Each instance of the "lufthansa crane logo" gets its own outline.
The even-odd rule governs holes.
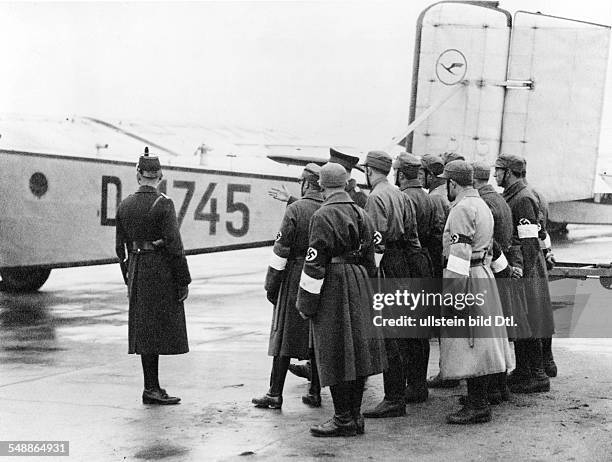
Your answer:
[[[438,78],[444,85],[455,85],[463,80],[467,72],[467,62],[465,57],[459,50],[453,49],[446,49],[438,58],[435,69]]]

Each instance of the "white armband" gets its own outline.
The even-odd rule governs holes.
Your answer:
[[[269,266],[274,269],[279,271],[283,271],[285,268],[287,263],[287,259],[282,257],[280,257],[274,253],[273,253],[271,258],[270,259]]]
[[[321,289],[324,279],[316,279],[309,276],[302,270],[300,281],[300,287],[310,293],[315,294],[320,294]]]
[[[461,258],[454,255],[450,255],[447,264],[446,269],[451,271],[462,275],[469,276],[470,261]]]
[[[491,269],[494,273],[498,273],[502,271],[508,267],[508,262],[503,252],[502,252],[499,257],[495,260],[491,262]]]
[[[533,224],[527,224],[523,225],[518,225],[517,227],[518,235],[519,239],[532,238],[538,238],[538,229],[537,225]]]
[[[540,240],[540,249],[543,250],[547,249],[551,249],[552,246],[550,236],[547,234],[545,239],[544,240]]]

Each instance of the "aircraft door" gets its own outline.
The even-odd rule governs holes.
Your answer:
[[[503,153],[523,155],[527,160],[529,179],[547,194],[547,199],[552,202],[591,198],[595,180],[609,44],[609,27],[567,19],[520,11],[515,14],[511,41],[507,80],[532,81],[532,89],[508,88],[504,105],[501,149]]]

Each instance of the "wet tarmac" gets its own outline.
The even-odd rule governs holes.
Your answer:
[[[473,427],[455,427],[444,424],[445,414],[458,409],[457,398],[466,388],[432,391],[429,402],[408,407],[407,417],[366,421],[366,434],[357,438],[319,439],[309,436],[308,426],[328,419],[333,411],[329,391],[324,389],[322,409],[307,409],[299,399],[306,390],[306,381],[288,375],[282,411],[254,409],[249,400],[266,392],[271,361],[266,355],[271,309],[262,288],[270,248],[189,257],[193,280],[186,308],[191,353],[160,359],[161,386],[182,397],[181,405],[164,407],[146,406],[141,403],[142,382],[139,357],[127,354],[127,297],[117,265],[56,270],[39,293],[23,295],[0,293],[0,440],[70,440],[70,457],[57,460],[101,461],[124,460],[204,461],[215,460],[609,460],[612,452],[612,394],[612,312],[610,293],[597,280],[552,282],[559,337],[553,342],[560,375],[552,381],[552,392],[535,395],[514,395],[511,402],[495,407],[492,423]],[[554,242],[558,261],[612,262],[612,227],[571,226],[568,238]],[[382,397],[382,378],[378,376],[369,379],[364,399],[364,408],[377,403]],[[432,342],[431,373],[437,372],[438,354],[436,342]]]

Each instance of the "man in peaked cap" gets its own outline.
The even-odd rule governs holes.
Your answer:
[[[364,420],[361,414],[361,404],[366,377],[384,371],[386,360],[382,335],[372,324],[374,314],[372,306],[373,293],[369,278],[375,271],[374,252],[374,227],[372,221],[362,209],[356,205],[345,190],[348,176],[345,169],[338,164],[328,163],[321,168],[320,182],[325,200],[323,204],[312,216],[309,235],[309,244],[300,281],[296,307],[303,316],[312,320],[313,341],[321,386],[330,386],[335,411],[333,418],[322,424],[311,427],[310,431],[315,436],[353,436],[364,433]],[[353,345],[348,350],[345,345]]]
[[[494,219],[493,246],[493,260],[490,266],[495,276],[505,317],[513,316],[516,326],[507,326],[508,338],[519,339],[529,338],[531,334],[527,317],[527,307],[525,294],[522,285],[513,283],[511,277],[512,269],[508,263],[506,256],[509,252],[512,236],[512,212],[505,199],[488,183],[492,166],[482,162],[472,162],[474,173],[474,187],[490,209]],[[491,377],[489,382],[488,399],[491,404],[498,404],[509,399],[509,391],[506,381],[506,371]]]
[[[489,266],[491,260],[489,251],[493,243],[493,217],[488,207],[473,187],[473,167],[465,161],[458,160],[447,163],[441,177],[447,181],[448,194],[453,203],[445,226],[443,240],[446,263],[444,271],[444,294],[462,295],[477,294],[482,295],[483,303],[461,308],[456,302],[453,306],[442,305],[442,318],[453,318],[457,316],[469,316],[476,319],[494,318],[503,314],[494,278]],[[448,327],[443,325],[441,329],[440,356],[440,373],[443,379],[467,379],[468,395],[463,408],[447,417],[447,422],[453,424],[467,424],[485,422],[491,420],[491,413],[487,398],[487,388],[490,375],[504,372],[513,366],[511,351],[504,326]]]
[[[262,398],[255,398],[251,401],[258,407],[278,409],[282,407],[282,394],[287,371],[292,357],[302,360],[310,358],[313,366],[309,391],[302,399],[305,404],[315,407],[321,407],[320,388],[313,351],[309,351],[309,322],[301,318],[295,307],[300,278],[308,245],[308,232],[311,218],[324,201],[319,184],[319,174],[321,169],[317,164],[308,163],[303,171],[301,183],[301,192],[302,198],[287,206],[274,246],[272,256],[268,269],[265,285],[268,300],[274,304],[274,309],[270,334],[268,353],[273,359],[269,390]]]
[[[495,165],[495,178],[498,185],[504,188],[503,195],[512,212],[513,225],[512,242],[507,257],[509,263],[513,270],[512,277],[522,279],[526,296],[528,317],[532,338],[515,341],[516,370],[509,375],[508,382],[512,391],[516,393],[526,393],[545,392],[550,390],[550,380],[544,369],[542,345],[541,338],[550,338],[554,332],[554,322],[543,254],[540,249],[538,224],[539,220],[539,212],[537,201],[521,179],[525,164],[525,159],[519,156],[505,154],[497,158]]]
[[[539,232],[540,244],[545,260],[547,270],[552,270],[556,262],[552,249],[552,245],[549,233],[547,228],[549,211],[549,207],[548,202],[542,193],[527,181],[526,174],[527,176],[526,161],[524,167],[522,174],[522,181],[526,184],[527,188],[535,197],[540,212],[539,219],[540,230]],[[550,377],[557,377],[557,366],[554,360],[552,349],[552,338],[543,338],[542,342],[544,362],[544,367],[546,374]]]
[[[191,279],[184,252],[173,201],[156,189],[162,177],[159,159],[148,154],[148,148],[144,148],[146,153],[140,157],[137,167],[138,190],[120,203],[116,216],[116,253],[119,258],[123,277],[128,287],[129,305],[129,353],[140,354],[144,376],[144,389],[142,399],[144,404],[178,404],[180,398],[170,396],[160,386],[158,378],[158,356],[188,353],[188,344],[183,301],[188,297],[188,285]]]
[[[358,157],[343,153],[336,149],[330,147],[330,155],[328,162],[342,165],[345,169],[349,176],[353,168],[356,168],[359,161]],[[356,185],[356,180],[350,178],[345,189],[356,204],[363,208],[367,199],[367,194]],[[298,199],[289,194],[286,188],[283,186],[280,188],[271,188],[269,194],[274,198],[281,201],[285,201],[289,204]]]
[[[379,270],[379,277],[390,280],[403,279],[411,277],[427,277],[428,261],[422,250],[419,242],[414,204],[408,197],[388,182],[387,178],[392,166],[392,158],[384,151],[369,151],[363,165],[366,171],[366,175],[371,192],[364,208],[373,222],[376,231],[375,248],[375,256]],[[376,407],[364,413],[365,417],[376,418],[397,417],[405,414],[407,377],[406,370],[411,354],[415,349],[412,344],[419,341],[418,332],[414,332],[413,338],[386,338],[385,343],[390,367],[384,372],[384,398]],[[428,388],[420,389],[418,398],[410,395],[411,401],[426,401]]]

